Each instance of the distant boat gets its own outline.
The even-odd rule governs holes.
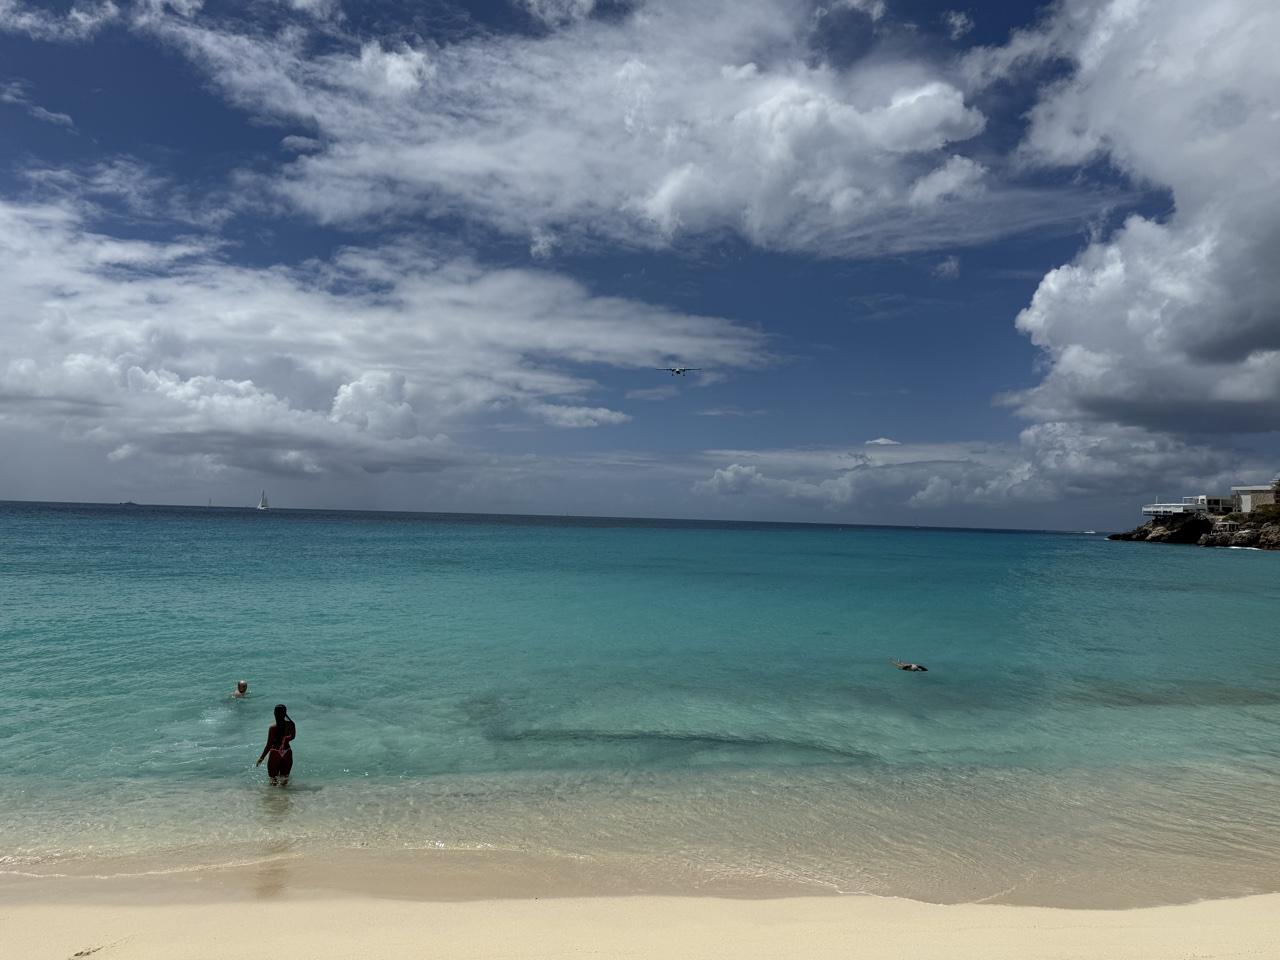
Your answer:
[[[263,511],[269,509],[269,505],[267,496],[264,489],[256,509]]]
[[[1093,535],[1091,534],[1096,534],[1097,530],[1085,530],[1087,531],[1083,531],[1083,533]]]

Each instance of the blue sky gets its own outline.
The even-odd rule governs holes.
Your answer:
[[[487,3],[211,2],[0,3],[0,444],[0,497],[248,504],[264,486],[279,505],[1085,528],[1125,525],[1142,501],[1269,479],[1279,466],[1280,326],[1277,69],[1268,47],[1280,38],[1280,11],[1248,2],[1073,0],[1048,5],[809,0],[602,3],[597,0],[491,0]],[[679,379],[655,370],[670,363],[704,368]]]

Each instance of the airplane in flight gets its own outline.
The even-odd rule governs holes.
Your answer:
[[[703,368],[695,368],[679,366],[671,366],[673,367],[657,368],[654,369],[668,372],[674,376],[683,376],[688,372],[695,371],[699,371]]]

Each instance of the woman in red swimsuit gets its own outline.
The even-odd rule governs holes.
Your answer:
[[[290,743],[296,736],[296,726],[288,716],[286,705],[279,704],[274,708],[275,724],[269,728],[266,745],[255,766],[260,765],[265,757],[268,761],[268,774],[273,785],[287,784],[293,761]]]

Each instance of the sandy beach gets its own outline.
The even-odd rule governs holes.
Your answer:
[[[29,960],[63,960],[93,956],[95,960],[212,959],[249,953],[335,960],[402,957],[495,958],[769,958],[782,957],[938,960],[1180,960],[1273,958],[1280,954],[1280,894],[1175,906],[1118,911],[1075,910],[971,904],[949,906],[861,896],[742,900],[695,897],[615,897],[443,902],[358,897],[194,904],[130,905],[35,903],[0,908],[0,931],[7,956]]]

